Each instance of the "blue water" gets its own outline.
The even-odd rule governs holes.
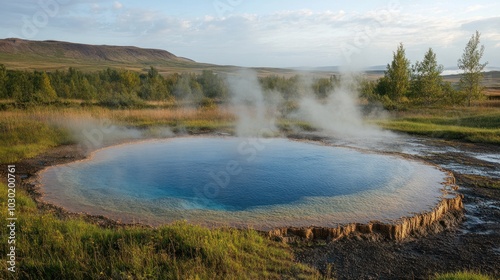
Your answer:
[[[49,169],[42,178],[50,196],[60,196],[60,200],[73,200],[73,205],[93,206],[115,212],[144,212],[163,215],[176,215],[176,210],[184,211],[180,217],[186,217],[188,211],[203,210],[234,212],[258,212],[264,209],[284,209],[289,205],[308,205],[306,208],[326,207],[320,198],[350,197],[367,192],[377,193],[378,189],[388,192],[415,180],[415,166],[424,166],[400,158],[345,149],[283,139],[259,139],[195,137],[142,142],[117,146],[101,150],[95,153],[91,159]],[[309,205],[314,199],[318,205]]]

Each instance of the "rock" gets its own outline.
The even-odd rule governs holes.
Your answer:
[[[295,240],[289,236],[294,236],[304,240],[323,240],[332,241],[347,237],[372,240],[386,239],[400,241],[413,235],[418,236],[422,236],[428,233],[437,233],[458,224],[462,220],[463,212],[463,195],[456,193],[451,194],[447,191],[442,200],[430,211],[418,214],[411,217],[403,217],[393,223],[385,223],[377,221],[373,221],[366,224],[355,223],[340,225],[336,227],[287,227],[274,229],[268,232],[269,236],[273,236],[282,237],[283,242],[287,242],[287,240]],[[450,183],[455,182],[451,178]]]

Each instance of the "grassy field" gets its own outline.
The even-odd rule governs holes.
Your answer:
[[[146,72],[152,65],[162,74],[182,73],[182,72],[199,74],[204,70],[211,70],[220,73],[234,73],[243,68],[240,67],[227,65],[218,65],[194,62],[156,61],[148,63],[109,61],[56,57],[41,56],[34,54],[22,54],[0,53],[0,63],[5,65],[8,69],[34,71],[32,70],[44,71],[67,70],[69,65],[76,69],[87,72],[93,72],[110,68],[129,70],[139,72]],[[298,72],[292,69],[272,68],[261,67],[252,69],[260,76],[277,75],[288,77],[298,74]],[[326,72],[316,71],[315,75],[329,77],[330,73]]]
[[[201,63],[176,61],[170,60],[145,62],[131,61],[116,61],[81,58],[65,57],[61,57],[46,55],[42,55],[31,53],[0,53],[0,62],[5,65],[8,69],[23,70],[37,70],[50,71],[67,69],[69,65],[77,69],[84,71],[93,71],[104,70],[107,68],[115,68],[141,72],[146,71],[151,66],[157,67],[161,73],[194,72],[200,72],[205,69],[228,71],[231,70],[231,67],[227,67]]]
[[[174,132],[185,132],[194,133],[220,130],[229,131],[233,128],[234,117],[229,111],[218,109],[172,109],[166,110],[162,109],[128,110],[112,110],[99,107],[92,107],[88,108],[33,108],[26,110],[16,110],[0,112],[0,163],[11,163],[40,154],[55,146],[77,142],[82,130],[99,126],[104,120],[123,128],[136,128],[146,137],[161,136],[158,128],[167,128]]]
[[[70,133],[62,128],[32,117],[28,114],[24,113],[14,113],[14,114],[3,112],[0,121],[0,163],[12,163],[22,159],[32,157],[44,152],[49,148],[68,143],[72,141]]]
[[[16,239],[17,277],[7,271],[7,265],[5,261],[1,263],[0,278],[5,279],[188,279],[321,279],[320,274],[314,269],[294,262],[292,253],[287,245],[272,241],[253,230],[238,230],[226,228],[216,229],[209,229],[180,222],[175,224],[154,229],[134,226],[111,228],[104,228],[77,218],[61,219],[51,212],[38,209],[35,202],[23,191],[18,190],[16,195],[17,203]],[[6,209],[7,188],[6,184],[0,184],[0,204]],[[0,254],[5,256],[9,253],[6,246],[0,246]],[[5,221],[8,212],[0,211],[0,218]],[[7,231],[2,231],[1,240],[7,240]]]
[[[393,117],[385,120],[375,122],[386,129],[417,135],[428,136],[428,137],[479,143],[500,144],[500,109],[496,108],[480,107],[461,107],[457,108],[414,109],[403,112],[393,113]]]

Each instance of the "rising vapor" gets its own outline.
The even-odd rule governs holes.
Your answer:
[[[231,102],[233,113],[237,116],[236,135],[242,137],[252,137],[260,136],[276,130],[277,104],[269,98],[265,98],[262,88],[258,80],[257,74],[251,70],[242,70],[233,76],[228,76],[227,80],[231,96]]]

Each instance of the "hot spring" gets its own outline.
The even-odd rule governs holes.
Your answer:
[[[340,223],[366,223],[373,220],[388,221],[430,210],[439,202],[443,195],[442,188],[447,174],[433,166],[396,156],[364,152],[346,148],[329,146],[318,143],[276,138],[265,139],[226,137],[186,137],[161,140],[153,140],[114,146],[96,151],[88,159],[45,169],[39,176],[45,201],[61,206],[70,211],[101,215],[125,222],[137,222],[155,225],[164,224],[179,220],[206,225],[226,225],[267,229],[289,226],[334,226]]]

